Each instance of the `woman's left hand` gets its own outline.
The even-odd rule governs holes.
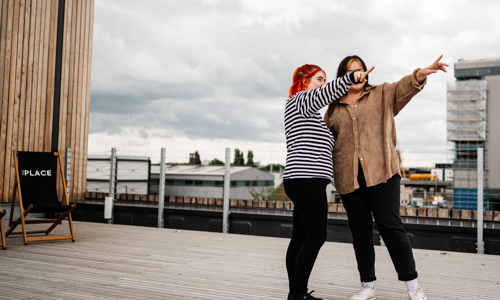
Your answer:
[[[418,82],[422,82],[428,75],[436,73],[440,70],[444,72],[447,72],[446,68],[444,68],[449,66],[449,65],[439,61],[442,59],[443,55],[440,56],[440,57],[429,66],[425,68],[419,70],[416,74],[416,78]]]

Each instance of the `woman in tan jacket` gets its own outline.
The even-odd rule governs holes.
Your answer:
[[[441,56],[428,67],[417,69],[397,82],[373,86],[365,82],[351,86],[347,94],[330,104],[324,119],[327,126],[333,133],[336,139],[333,151],[333,162],[335,186],[348,215],[350,229],[361,281],[361,288],[350,300],[358,300],[375,299],[375,254],[373,240],[373,227],[372,214],[398,274],[399,280],[405,281],[410,299],[426,299],[417,282],[417,274],[411,246],[406,235],[399,213],[400,201],[400,168],[396,148],[396,135],[394,118],[399,112],[426,84],[427,76],[440,70],[445,72],[447,64],[440,62]],[[339,65],[337,77],[342,76],[352,71],[367,71],[366,65],[359,56],[347,56]]]

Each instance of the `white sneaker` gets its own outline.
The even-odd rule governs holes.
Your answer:
[[[373,287],[373,288],[363,282],[361,284],[361,289],[355,294],[349,299],[351,300],[376,300],[375,287]]]
[[[424,293],[420,287],[421,286],[414,286],[412,290],[410,291],[408,291],[408,299],[411,300],[427,300],[427,299]]]

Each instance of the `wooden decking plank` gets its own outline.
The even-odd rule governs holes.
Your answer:
[[[0,250],[0,283],[3,293],[0,298],[15,299],[228,299],[286,299],[288,288],[285,265],[285,254],[289,239],[130,226],[75,222],[76,242],[64,241],[37,242],[24,245],[21,237],[7,237],[7,250]],[[496,299],[500,291],[499,278],[500,256],[424,250],[415,249],[414,253],[420,277],[419,282],[430,299]],[[316,290],[315,295],[326,300],[347,299],[358,289],[359,281],[352,245],[327,242],[321,251],[310,279],[310,288]],[[378,298],[392,300],[406,299],[405,285],[399,282],[385,247],[376,247],[377,285]],[[55,230],[68,231],[63,224]]]

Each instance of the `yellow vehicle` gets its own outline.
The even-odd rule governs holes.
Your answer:
[[[414,174],[410,175],[410,179],[413,180],[431,180],[436,181],[438,180],[436,175],[435,174],[433,175],[429,173],[426,173],[422,174]]]

